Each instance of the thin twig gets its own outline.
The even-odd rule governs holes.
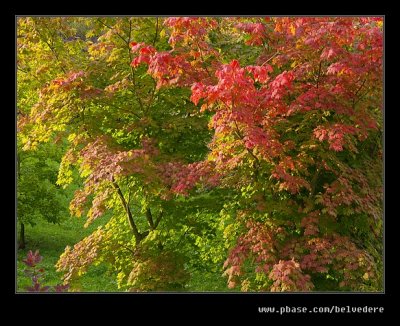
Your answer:
[[[203,63],[205,63],[205,60],[203,54],[203,53],[199,44],[197,40],[195,41],[200,53],[200,57],[201,57]],[[204,67],[207,73],[212,80],[212,76],[208,69],[206,63],[204,66]]]
[[[45,38],[39,31],[39,29],[35,28],[36,31],[40,37],[41,40],[47,45],[54,55],[56,59],[59,64],[62,71],[66,74],[66,71],[62,64],[61,60],[59,58],[58,54],[55,50],[54,48]],[[36,28],[36,23],[35,26]]]
[[[97,20],[98,21],[103,25],[111,30],[113,30],[116,28],[111,26],[110,26],[101,21],[99,17]],[[123,42],[129,45],[130,42],[124,39],[123,36],[122,36],[118,33],[114,31],[115,35],[116,35],[121,39],[122,39]]]
[[[357,90],[354,95],[353,102],[353,107],[354,109],[357,98],[358,93],[359,93],[365,84],[366,80],[367,79],[364,79],[361,85]]]
[[[132,27],[132,22],[133,21],[129,20],[129,26],[128,43],[127,41],[128,49],[128,53],[130,61],[129,62],[131,77],[134,91],[135,95],[135,99],[137,100],[142,111],[143,112],[145,112],[143,104],[139,95],[138,94],[136,87],[136,81],[134,72],[133,68],[131,64],[132,60],[133,60],[130,47],[129,45],[131,41]]]
[[[320,61],[319,64],[318,73],[317,78],[316,87],[318,90],[319,85],[321,70],[322,65],[322,61]]]
[[[29,72],[17,66],[17,70],[18,70],[24,73],[29,74]],[[33,74],[30,76],[32,76],[39,81],[41,80],[35,75]]]
[[[273,55],[267,60],[263,63],[260,65],[262,66],[269,62],[271,60],[275,57],[281,53],[279,51],[277,52]]]
[[[156,17],[156,27],[155,36],[153,41],[153,45],[154,47],[157,39],[158,33],[159,23],[159,19],[160,18]]]
[[[236,121],[237,120],[233,120],[236,129],[235,132],[236,134],[242,142],[244,141],[244,137],[242,133],[241,133]],[[249,154],[254,158],[256,162],[258,167],[260,166],[260,162],[259,160],[253,152],[244,144],[244,146]],[[231,91],[232,105],[232,113],[235,105],[234,102],[234,97],[232,92]],[[257,172],[258,174],[258,169]]]

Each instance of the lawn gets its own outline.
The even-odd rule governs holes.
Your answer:
[[[46,276],[44,282],[47,285],[55,285],[61,282],[61,273],[56,272],[55,264],[67,245],[72,246],[89,234],[106,220],[110,217],[106,214],[94,222],[87,228],[83,227],[85,220],[81,218],[72,217],[68,218],[60,224],[52,224],[41,220],[33,227],[26,225],[25,229],[26,237],[26,248],[22,250],[18,250],[17,271],[17,292],[24,292],[26,286],[31,285],[30,279],[24,275],[24,271],[25,266],[22,262],[29,250],[39,250],[43,259],[39,266],[44,268],[46,272]],[[81,279],[81,292],[118,292],[117,283],[115,277],[109,273],[105,265],[92,266],[87,273]],[[194,272],[187,286],[187,291],[192,292],[215,291],[220,292],[229,290],[226,286],[226,279],[221,276],[221,273],[214,273]]]
[[[72,246],[90,233],[108,217],[104,216],[96,221],[88,228],[82,227],[86,220],[78,218],[68,218],[60,224],[53,224],[39,220],[37,224],[33,227],[27,225],[25,229],[27,243],[25,249],[18,251],[17,278],[17,292],[22,292],[27,285],[30,285],[30,279],[25,276],[23,272],[25,265],[21,262],[29,250],[33,251],[39,249],[41,255],[43,259],[40,265],[46,270],[46,277],[44,283],[54,285],[60,282],[61,273],[56,272],[55,264],[67,245]],[[82,277],[82,286],[81,291],[90,292],[111,292],[118,291],[116,280],[112,276],[108,274],[106,266],[101,265],[97,266],[92,266],[89,270],[87,274]]]

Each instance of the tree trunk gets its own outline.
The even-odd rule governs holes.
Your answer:
[[[18,248],[20,249],[24,249],[25,247],[25,227],[24,223],[20,222],[20,229],[19,240],[19,244]],[[18,152],[17,154],[17,176],[19,182],[20,179],[20,156]],[[17,188],[18,186],[18,182],[17,183]]]
[[[21,228],[20,226],[19,243],[19,249],[24,249],[25,247],[25,228],[24,223],[21,222],[20,224]]]

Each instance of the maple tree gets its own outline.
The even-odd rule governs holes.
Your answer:
[[[381,18],[367,17],[226,18],[190,17],[153,18],[101,18],[18,18],[18,75],[24,88],[35,95],[18,98],[30,110],[18,119],[19,137],[25,151],[32,151],[42,142],[68,139],[68,147],[62,160],[57,183],[63,187],[73,182],[74,171],[78,171],[84,184],[69,205],[72,215],[87,216],[87,226],[110,209],[114,213],[106,224],[62,254],[56,267],[64,273],[64,281],[77,289],[79,277],[93,264],[108,263],[116,275],[120,288],[135,291],[174,290],[183,289],[190,275],[190,266],[223,268],[229,287],[245,291],[382,290],[382,77],[383,23]]]

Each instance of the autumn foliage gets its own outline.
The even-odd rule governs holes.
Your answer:
[[[54,286],[44,285],[43,280],[45,276],[45,272],[44,268],[38,268],[38,264],[42,261],[43,257],[40,255],[38,249],[34,253],[30,250],[27,255],[22,261],[26,267],[24,271],[24,274],[31,278],[32,286],[27,286],[25,290],[28,292],[65,292],[69,289],[69,285],[62,284],[58,284]]]
[[[189,240],[202,234],[217,249],[201,262],[203,266],[218,265],[220,273],[227,277],[227,287],[245,291],[322,291],[327,290],[382,291],[382,109],[382,84],[383,23],[381,18],[368,17],[220,18],[173,17],[165,18],[19,18],[18,61],[20,84],[36,93],[31,99],[20,97],[20,107],[27,112],[18,119],[19,134],[24,150],[33,150],[41,142],[68,139],[68,148],[61,163],[58,184],[65,186],[72,182],[73,171],[78,171],[83,184],[70,204],[71,214],[87,217],[87,226],[108,211],[113,211],[110,220],[91,235],[63,253],[57,265],[68,284],[79,278],[91,264],[108,263],[115,273],[121,288],[133,291],[181,290],[190,276],[188,265],[201,259],[199,244]],[[219,221],[206,224],[211,208],[206,208],[204,200],[214,205],[212,213]],[[86,34],[76,32],[83,25]],[[39,81],[29,85],[33,75]],[[51,65],[45,60],[52,56],[54,61]],[[196,199],[207,196],[200,205]],[[34,72],[33,65],[41,67]]]

